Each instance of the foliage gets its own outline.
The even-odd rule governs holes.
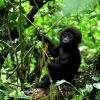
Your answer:
[[[87,1],[87,0],[83,0],[82,2],[78,1],[78,3],[74,5],[74,3],[78,0],[72,0],[70,3],[70,0],[66,0],[64,4],[62,0],[44,0],[45,4],[41,7],[38,5],[41,0],[35,0],[31,5],[30,0],[17,0],[1,0],[0,3],[0,98],[1,100],[5,98],[6,99],[10,97],[9,93],[15,98],[21,97],[20,93],[19,91],[24,88],[26,88],[23,86],[29,87],[37,81],[35,80],[42,80],[41,79],[45,73],[47,73],[46,65],[49,60],[55,58],[49,57],[47,50],[48,47],[44,45],[44,43],[38,41],[37,36],[40,33],[44,34],[49,37],[57,44],[59,43],[59,38],[60,32],[64,27],[69,26],[74,26],[80,29],[82,33],[82,42],[79,47],[81,52],[82,58],[81,66],[80,67],[79,71],[88,72],[92,81],[93,82],[84,79],[86,81],[85,85],[86,86],[81,88],[79,87],[74,86],[69,83],[71,87],[75,89],[73,93],[72,100],[81,100],[84,98],[87,100],[91,97],[91,93],[95,90],[94,96],[94,100],[95,98],[99,100],[100,94],[99,95],[100,89],[100,80],[99,75],[100,71],[96,66],[100,65],[98,64],[100,56],[98,53],[100,49],[100,31],[99,27],[100,21],[100,13],[99,15],[100,7],[100,1],[98,0],[92,0],[92,1],[96,3],[91,3],[91,0],[88,0],[89,2],[84,2]],[[38,8],[36,12],[31,12],[35,14],[34,15],[30,17],[29,16],[30,11],[37,6],[36,5],[35,3],[37,3]],[[60,85],[66,81],[59,81],[58,83],[54,84],[54,86],[53,90]],[[27,98],[22,92],[24,99]],[[63,99],[67,100],[70,99],[66,97]],[[43,69],[44,62],[46,62],[44,67]],[[98,69],[99,73],[96,72]],[[94,71],[96,68],[95,72],[94,74]],[[83,6],[88,5],[85,7]]]

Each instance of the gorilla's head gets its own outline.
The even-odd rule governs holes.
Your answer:
[[[60,44],[63,46],[74,46],[72,45],[77,46],[78,46],[78,45],[81,41],[82,36],[81,32],[76,28],[74,27],[66,27],[66,29],[65,27],[61,33],[60,40]]]

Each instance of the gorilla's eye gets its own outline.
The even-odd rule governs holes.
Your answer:
[[[70,39],[73,35],[70,33],[67,34]]]
[[[70,33],[65,33],[64,31],[64,36],[66,37],[70,37],[68,38],[72,37],[72,34]]]
[[[63,34],[63,38],[64,37],[72,38],[73,37],[72,33],[70,33],[64,32]]]

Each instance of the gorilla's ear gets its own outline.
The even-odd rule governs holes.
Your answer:
[[[75,35],[76,39],[78,44],[81,43],[82,37],[82,35],[80,31],[78,30],[76,30]]]
[[[78,29],[75,27],[71,27],[72,32],[73,30],[73,34],[75,38],[75,39],[78,44],[81,43],[82,38],[82,34],[79,29]]]

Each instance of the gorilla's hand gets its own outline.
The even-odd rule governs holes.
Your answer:
[[[37,35],[37,39],[41,41],[42,41],[42,36],[44,35],[40,33],[40,34]]]

